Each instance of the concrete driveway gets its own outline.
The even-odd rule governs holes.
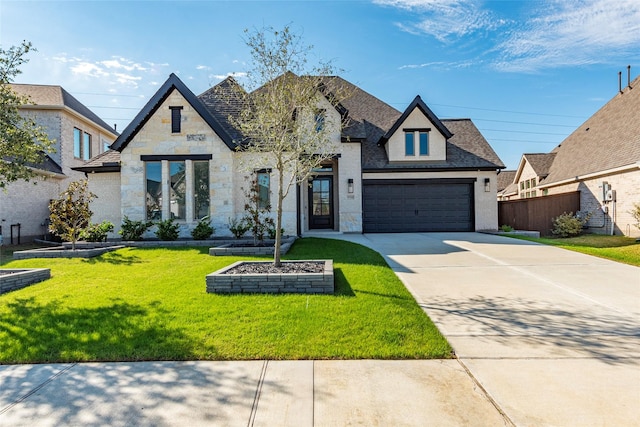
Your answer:
[[[463,365],[509,420],[517,426],[640,426],[640,268],[630,266],[556,248],[493,235],[473,233],[421,233],[417,234],[378,234],[345,236],[341,237],[370,247],[381,253],[450,342]]]

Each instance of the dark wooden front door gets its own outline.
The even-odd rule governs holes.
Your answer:
[[[329,176],[318,176],[313,179],[309,193],[309,229],[331,229],[334,227],[333,208],[333,179]]]

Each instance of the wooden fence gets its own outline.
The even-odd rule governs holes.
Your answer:
[[[574,213],[580,210],[580,191],[561,194],[510,201],[498,201],[498,216],[499,226],[508,225],[517,230],[539,231],[542,236],[552,235],[551,231],[553,227],[553,219],[565,212],[570,212]]]

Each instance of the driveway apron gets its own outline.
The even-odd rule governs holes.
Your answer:
[[[380,252],[451,344],[461,362],[510,421],[519,426],[598,426],[611,425],[640,426],[640,268],[614,262],[557,248],[499,236],[476,233],[420,233],[416,234],[386,234],[346,235],[342,238],[363,244]]]

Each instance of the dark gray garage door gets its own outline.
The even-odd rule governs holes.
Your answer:
[[[363,185],[363,227],[365,233],[384,232],[413,232],[474,231],[474,196],[472,179],[428,179],[426,180],[364,180]]]

